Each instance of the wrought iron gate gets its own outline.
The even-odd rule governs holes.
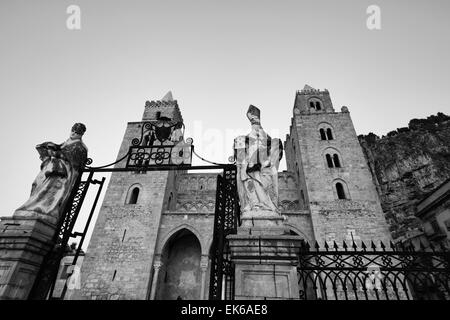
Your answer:
[[[209,300],[234,300],[234,266],[230,259],[229,250],[226,237],[227,235],[236,233],[239,222],[239,204],[236,185],[236,166],[230,166],[224,170],[224,176],[218,176],[217,183],[215,216],[212,249],[210,282],[209,295]]]
[[[213,242],[211,251],[212,255],[212,262],[210,280],[210,299],[221,299],[223,290],[225,294],[223,298],[232,299],[234,291],[234,269],[228,257],[226,235],[236,232],[238,220],[239,207],[236,186],[236,165],[232,163],[228,164],[222,164],[209,161],[201,157],[194,152],[193,140],[189,138],[176,144],[165,144],[170,138],[174,130],[184,129],[184,125],[180,122],[164,121],[159,122],[146,122],[141,124],[141,133],[139,138],[132,139],[128,152],[113,163],[98,167],[89,167],[93,160],[89,159],[84,167],[80,176],[73,189],[53,240],[55,244],[53,250],[45,257],[42,265],[28,299],[52,299],[53,292],[61,260],[66,252],[69,239],[75,237],[81,237],[72,264],[76,264],[80,252],[105,181],[104,177],[100,180],[94,179],[94,174],[109,172],[136,172],[182,170],[202,170],[221,169],[223,173],[218,176],[216,196]],[[95,184],[99,186],[85,226],[83,232],[72,232],[89,188]],[[191,162],[193,154],[211,165],[192,166]],[[124,166],[114,166],[123,161]],[[62,297],[67,288],[64,287]],[[83,175],[88,177],[83,180]]]

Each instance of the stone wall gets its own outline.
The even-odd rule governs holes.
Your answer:
[[[187,174],[179,174],[176,190],[177,195],[176,198],[176,205],[173,209],[180,212],[193,212],[214,213],[215,206],[216,186],[218,173],[191,173]]]

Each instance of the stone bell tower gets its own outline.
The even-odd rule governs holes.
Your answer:
[[[94,228],[81,271],[81,289],[73,295],[75,299],[131,299],[140,300],[149,299],[152,276],[152,267],[155,263],[155,248],[162,215],[167,208],[170,201],[168,191],[174,189],[175,177],[176,173],[172,171],[130,171],[126,172],[113,172]],[[182,118],[177,102],[169,91],[163,99],[156,101],[146,101],[142,121],[128,123],[118,155],[117,161],[127,153],[134,139],[140,136],[145,122],[156,122],[160,120],[176,122],[181,122]],[[116,163],[115,168],[125,168],[126,160]]]
[[[361,240],[365,241],[377,240],[390,241],[390,234],[381,207],[379,198],[355,131],[348,108],[344,106],[339,112],[335,111],[328,90],[318,90],[306,85],[302,90],[296,92],[291,127],[285,143],[287,164],[288,170],[296,173],[299,184],[299,195],[303,207],[310,211],[315,240],[322,244],[326,241],[335,241],[341,246],[343,240],[357,242]]]

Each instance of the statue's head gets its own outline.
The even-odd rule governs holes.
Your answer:
[[[247,112],[247,116],[250,121],[252,125],[255,124],[260,124],[260,110],[256,107],[252,105],[250,105],[248,110]]]
[[[75,123],[72,128],[71,133],[71,138],[74,139],[79,139],[82,137],[86,130],[86,126],[84,124],[80,123]]]

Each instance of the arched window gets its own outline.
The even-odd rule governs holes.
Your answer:
[[[341,167],[340,161],[338,156],[339,155],[335,154],[333,156],[334,167],[339,168]]]
[[[313,108],[315,108],[314,102],[312,100],[310,103],[310,107]]]
[[[331,128],[327,128],[326,133],[327,139],[329,140],[333,140],[333,137]]]
[[[333,167],[333,162],[332,158],[330,154],[326,154],[326,160],[329,168],[333,168],[334,166]]]
[[[315,104],[316,110],[321,110],[321,105],[319,101],[316,101]]]
[[[337,182],[335,186],[336,186],[336,190],[338,197],[338,199],[347,199],[342,183],[338,182]]]
[[[137,202],[139,194],[139,189],[140,188],[137,187],[133,188],[133,189],[129,198],[128,204],[137,204]]]
[[[320,131],[321,140],[327,140],[327,137],[324,129],[322,128],[318,131]]]

